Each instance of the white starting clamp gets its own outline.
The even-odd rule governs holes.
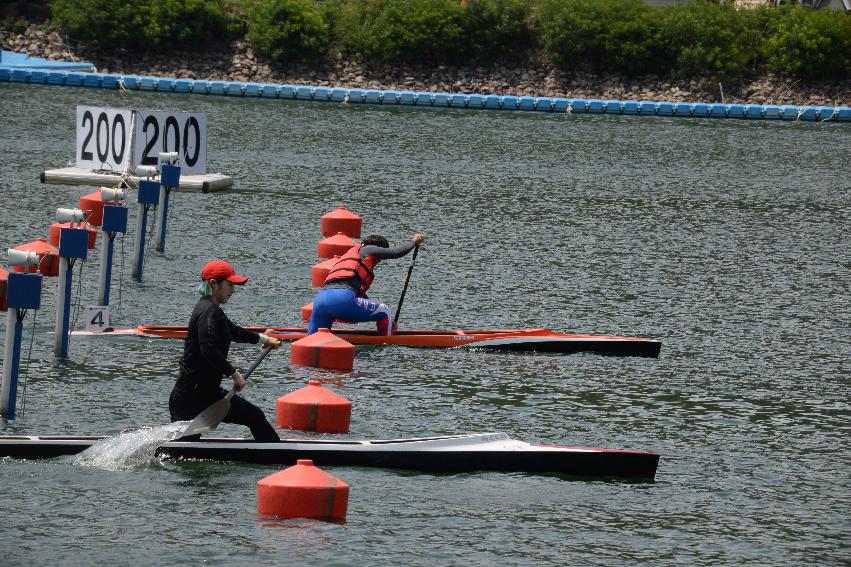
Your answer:
[[[56,211],[56,220],[60,223],[76,223],[83,222],[86,217],[84,211],[74,208],[58,208]]]
[[[110,188],[102,187],[100,190],[102,202],[119,202],[125,200],[125,190],[118,188]]]
[[[38,265],[40,260],[37,253],[35,251],[25,250],[19,250],[11,248],[7,250],[8,256],[8,264],[10,267],[15,266],[23,266],[25,272],[29,272],[29,268],[34,265]]]
[[[157,166],[149,165],[137,165],[135,168],[135,172],[138,177],[147,179],[151,179],[159,174],[159,169]]]

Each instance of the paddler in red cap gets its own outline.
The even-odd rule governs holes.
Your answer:
[[[244,285],[248,278],[237,274],[231,264],[222,260],[213,260],[205,265],[201,271],[200,298],[195,307],[189,321],[183,356],[180,362],[180,373],[169,399],[169,409],[172,422],[193,420],[205,409],[225,396],[227,392],[221,385],[223,378],[230,377],[237,392],[247,384],[242,375],[227,359],[231,342],[261,344],[266,348],[278,348],[282,342],[278,339],[247,330],[231,322],[220,306],[226,304],[235,291],[235,285]],[[279,435],[267,420],[262,410],[238,395],[233,395],[230,410],[222,421],[248,426],[255,440],[261,442],[280,442]],[[198,437],[190,435],[187,439]]]

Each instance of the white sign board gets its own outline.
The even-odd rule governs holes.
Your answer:
[[[89,306],[84,309],[85,330],[92,332],[101,332],[110,327],[110,321],[109,306]]]
[[[179,156],[178,164],[181,168],[181,174],[206,174],[207,128],[207,114],[202,112],[136,111],[133,165],[157,165],[159,152],[177,152]]]
[[[129,154],[131,146],[131,111],[118,109],[83,106],[78,106],[76,116],[76,163],[79,168],[91,170],[104,170],[123,171],[125,159]]]

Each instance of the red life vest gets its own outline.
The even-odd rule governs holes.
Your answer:
[[[324,284],[330,283],[334,281],[357,278],[360,283],[358,294],[360,296],[364,295],[369,288],[374,278],[373,268],[377,262],[376,258],[372,256],[361,258],[360,251],[363,245],[362,244],[350,248],[333,266],[326,277]]]

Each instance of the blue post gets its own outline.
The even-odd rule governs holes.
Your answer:
[[[115,237],[118,232],[125,233],[127,226],[128,208],[118,205],[105,205],[104,209],[102,230],[103,234],[102,242],[103,242],[101,258],[99,287],[98,306],[108,306],[109,302],[114,244]]]
[[[8,319],[3,367],[3,378],[0,390],[0,414],[11,420],[15,418],[18,378],[20,363],[20,352],[24,317],[27,309],[38,309],[40,305],[41,286],[42,278],[41,274],[21,273],[11,272],[9,276],[7,292],[8,302]]]
[[[163,253],[165,249],[166,231],[167,227],[168,209],[170,189],[162,185],[161,196],[160,216],[159,229],[159,237],[156,249],[157,252]]]
[[[165,244],[168,214],[168,208],[170,192],[179,186],[180,167],[166,163],[161,163],[160,168],[160,205],[158,221],[159,231],[159,236],[156,251],[163,253],[165,249]],[[160,154],[161,159],[169,154]]]
[[[59,301],[57,301],[56,312],[54,354],[65,359],[68,354],[68,336],[69,332],[73,266],[73,259],[81,259],[85,260],[87,256],[89,231],[83,228],[61,228],[60,233],[59,254],[60,258],[58,292]]]
[[[17,394],[18,379],[20,363],[20,354],[22,338],[23,322],[24,315],[22,311],[17,309],[9,309],[10,323],[14,311],[16,321],[14,327],[13,351],[12,358],[12,365],[10,381],[10,387],[8,395],[8,405],[5,413],[7,420],[15,419]]]
[[[58,355],[63,358],[67,358],[68,352],[68,335],[70,324],[70,313],[72,294],[72,285],[73,267],[69,258],[64,258],[60,257],[60,272],[59,277],[64,280],[64,286],[60,282],[60,289],[64,287],[62,301],[62,310],[61,333],[58,334],[61,339]]]
[[[132,277],[138,281],[142,280],[144,257],[144,252],[147,222],[147,215],[150,207],[158,205],[159,199],[159,192],[160,188],[159,183],[152,181],[144,180],[139,182],[138,195],[137,229],[135,237],[133,266],[132,267]]]

